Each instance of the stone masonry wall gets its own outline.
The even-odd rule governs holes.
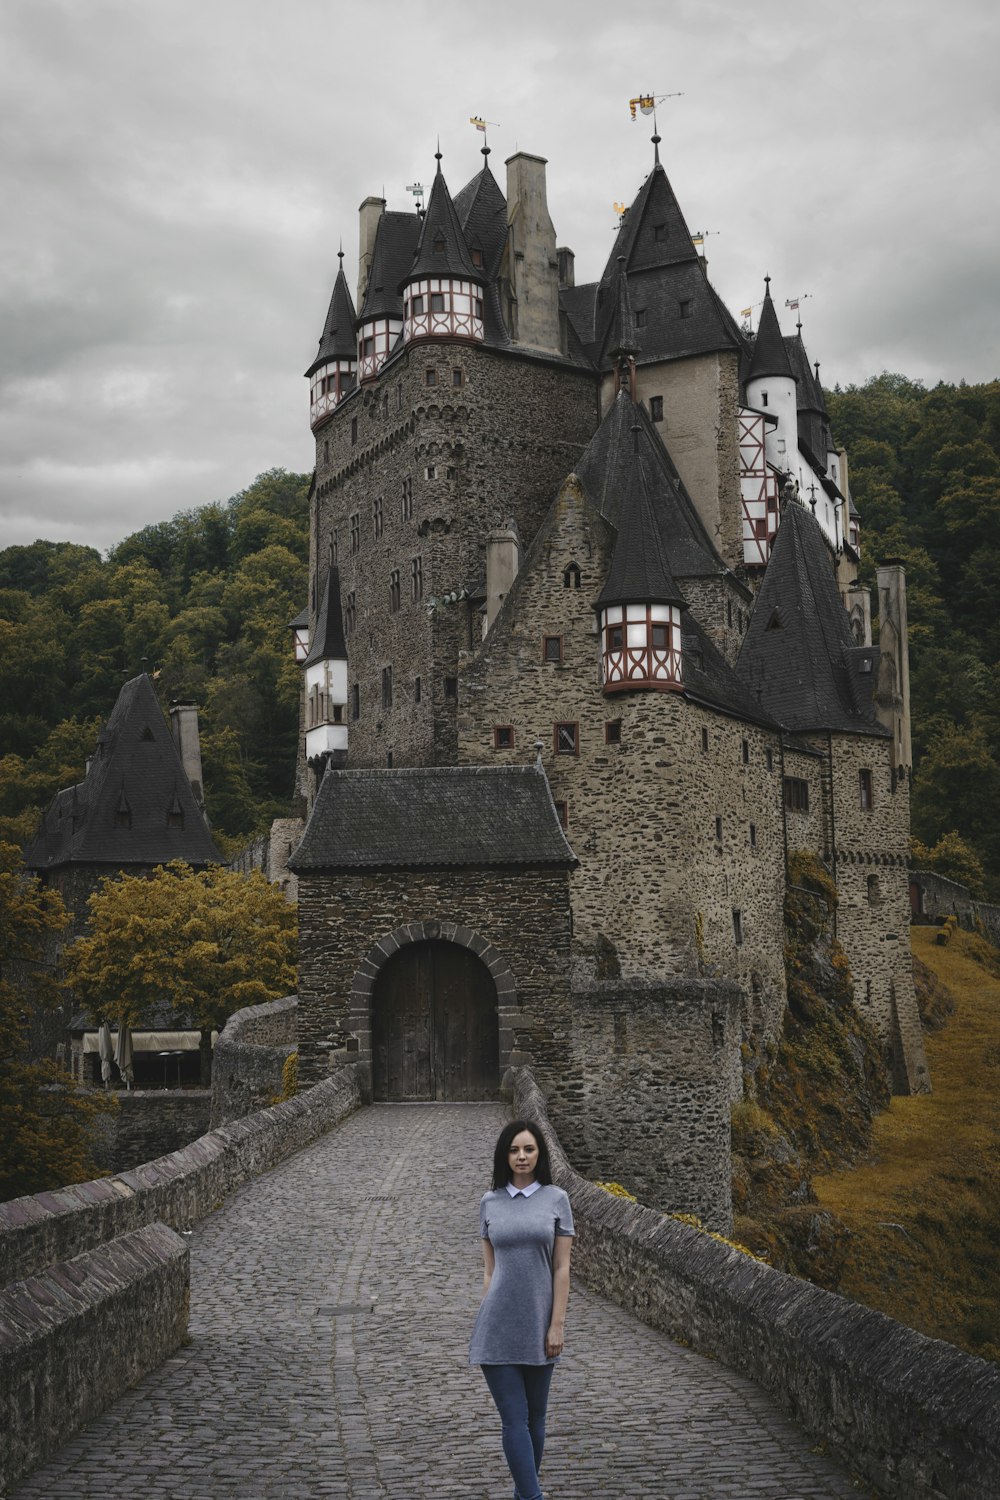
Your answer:
[[[592,1288],[642,1320],[751,1379],[770,1392],[797,1421],[883,1494],[897,1500],[995,1500],[1000,1462],[1000,1369],[940,1341],[929,1339],[872,1310],[784,1274],[647,1207],[616,1198],[583,1179],[572,1169],[546,1116],[545,1100],[526,1068],[507,1075],[513,1114],[539,1120],[548,1137],[556,1182],[570,1193],[578,1233],[573,1252],[574,1268]]]
[[[327,1075],[332,1053],[355,1057],[370,1083],[371,1049],[371,997],[381,965],[401,946],[399,935],[409,941],[414,924],[422,924],[421,935],[462,943],[487,959],[498,990],[498,1019],[501,1067],[530,1058],[542,1077],[556,1077],[566,1062],[566,1041],[558,1034],[556,1018],[568,1012],[570,921],[566,870],[456,870],[406,870],[328,875],[300,873],[299,1029],[300,1079],[308,1083]]]
[[[479,620],[475,605],[445,598],[484,583],[486,533],[514,519],[525,544],[535,532],[559,484],[596,429],[596,386],[592,375],[556,362],[491,351],[467,343],[436,340],[412,345],[373,382],[348,399],[318,431],[312,569],[324,568],[334,532],[344,608],[353,593],[357,623],[348,636],[349,682],[358,684],[361,716],[349,724],[351,765],[384,766],[391,751],[394,766],[455,762],[455,701],[448,683],[456,675],[458,650],[470,645]],[[400,608],[390,610],[390,573],[400,571]],[[383,706],[383,668],[392,667],[392,704]],[[421,559],[421,598],[413,598],[413,559]],[[413,515],[404,516],[404,481],[409,485]],[[359,516],[357,550],[352,551],[351,516]]]
[[[836,857],[834,874],[838,889],[837,935],[850,961],[858,1009],[876,1026],[886,1042],[896,1090],[905,1093],[925,1092],[931,1085],[913,982],[909,929],[910,913],[908,885],[909,783],[894,777],[890,763],[890,741],[870,737],[840,735],[832,737],[832,786]],[[873,800],[871,808],[862,808],[859,772],[871,771]]]
[[[569,1056],[565,1070],[547,1085],[548,1108],[561,1138],[580,1170],[595,1178],[618,1181],[643,1200],[666,1211],[695,1213],[714,1230],[728,1233],[732,1228],[730,1114],[733,1080],[740,1072],[740,988],[731,981],[694,979],[655,984],[608,980],[573,988]]]
[[[225,1196],[253,1176],[261,1174],[333,1127],[360,1106],[361,1096],[356,1068],[348,1067],[297,1097],[216,1129],[180,1151],[115,1176],[0,1203],[0,1286],[40,1273],[57,1262],[71,1259],[90,1249],[158,1221],[182,1230],[213,1210]]]
[[[293,996],[246,1008],[231,1015],[216,1042],[213,1057],[211,1104],[211,1125],[213,1129],[227,1121],[240,1118],[270,1103],[282,1091],[284,1063],[297,1046],[298,997]]]
[[[784,856],[779,742],[776,734],[702,707],[673,692],[602,693],[594,601],[608,560],[609,530],[574,479],[566,482],[479,652],[462,665],[458,744],[462,761],[524,762],[538,740],[555,801],[565,804],[567,836],[581,864],[571,879],[575,954],[592,956],[611,945],[623,976],[650,979],[708,971],[736,977],[748,992],[744,1023],[773,1032],[779,1026],[784,1002],[782,911]],[[556,753],[556,724],[578,724],[578,754]],[[561,638],[561,662],[544,660],[543,637]],[[496,749],[496,726],[513,726],[513,747]],[[581,568],[581,588],[564,587],[564,575],[571,561]],[[608,743],[608,724],[619,726],[620,742]]]
[[[47,1458],[78,1429],[168,1357],[181,1343],[187,1332],[189,1296],[189,1253],[183,1240],[164,1224],[156,1222],[0,1290],[0,1494]],[[109,1476],[109,1490],[118,1486]]]
[[[912,869],[909,876],[910,886],[919,892],[919,905],[912,921],[934,921],[952,914],[958,917],[960,925],[970,931],[979,928],[994,945],[1000,946],[1000,906],[981,902],[972,897],[967,888],[933,872]]]
[[[112,1173],[127,1171],[138,1165],[181,1149],[205,1133],[209,1127],[212,1093],[206,1089],[160,1090],[122,1090],[115,1092],[119,1107],[95,1143],[94,1159],[97,1166]]]

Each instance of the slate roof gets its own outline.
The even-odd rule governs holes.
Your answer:
[[[769,278],[767,278],[766,290],[747,376],[748,380],[778,376],[796,378],[781,331],[769,288]]]
[[[356,360],[357,353],[355,308],[343,269],[343,252],[339,251],[340,263],[327,315],[316,356],[305,374],[307,379],[320,365],[336,360]]]
[[[791,369],[797,381],[796,397],[798,410],[825,413],[825,404],[806,353],[800,331],[795,334],[786,336],[783,340]]]
[[[399,288],[413,264],[421,228],[421,219],[415,212],[383,211],[379,220],[364,301],[359,316],[360,322],[380,317],[403,318],[403,303]]]
[[[303,669],[322,660],[337,659],[347,660],[347,650],[343,625],[339,575],[339,568],[333,563],[328,571],[309,651],[302,664]]]
[[[409,280],[424,277],[451,277],[480,282],[484,280],[483,270],[473,266],[461,224],[441,169],[441,153],[437,152],[437,168],[423,218],[414,262],[401,279],[400,291]]]
[[[656,506],[642,456],[635,450],[630,474],[619,512],[617,535],[610,568],[596,605],[598,609],[612,603],[642,602],[668,604],[685,607],[686,602],[679,590],[670,568],[668,539],[665,533],[663,508]],[[637,423],[634,434],[636,440],[641,433]]]
[[[69,864],[154,865],[177,859],[199,867],[220,861],[220,855],[195,800],[149,676],[142,674],[125,684],[99,740],[84,781],[58,793],[44,815],[24,858],[29,869],[46,870]],[[118,811],[131,813],[131,827],[117,826]],[[168,826],[168,813],[180,813],[184,826]]]
[[[688,610],[682,618],[683,694],[694,701],[707,704],[726,713],[778,731],[779,725],[728,662],[692,613]]]
[[[383,770],[327,769],[303,837],[289,860],[289,868],[296,872],[374,870],[387,868],[572,866],[577,863],[560,824],[544,771],[537,765],[520,766],[466,766]]]
[[[884,736],[890,732],[875,719],[871,696],[877,677],[878,649],[856,647],[840,597],[827,544],[818,522],[798,503],[790,500],[783,509],[769,564],[764,575],[737,664],[739,676],[764,709],[790,730],[833,730]]]
[[[608,339],[608,352],[612,357],[622,354],[637,355],[641,349],[630,299],[629,286],[624,257],[620,257],[616,293],[615,313]]]
[[[483,252],[483,271],[487,279],[492,280],[499,274],[507,233],[507,201],[488,165],[489,147],[483,147],[484,165],[482,171],[468,182],[454,198],[454,207],[469,249],[478,248]]]
[[[639,425],[638,445],[651,500],[667,542],[671,572],[674,578],[717,576],[727,571],[706,530],[658,433],[643,406],[632,401],[628,392],[622,390],[575,466],[575,471],[589,498],[608,522],[618,528],[622,503],[629,486],[636,455],[635,426]]]

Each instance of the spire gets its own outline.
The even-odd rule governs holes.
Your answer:
[[[342,619],[339,570],[336,564],[331,564],[328,571],[311,645],[303,664],[304,668],[326,660],[346,660],[347,652]]]
[[[660,167],[659,146],[662,138],[655,131],[651,139],[654,146],[654,169]]]
[[[441,169],[441,155],[439,147],[436,153],[437,168],[422,222],[414,260],[399,286],[400,292],[408,282],[422,277],[453,278],[484,282],[483,270],[473,265],[457,213]]]
[[[787,352],[770,292],[770,277],[765,275],[765,293],[749,371],[747,377],[748,382],[758,378],[779,376],[795,379],[795,374]]]
[[[306,373],[307,378],[321,365],[339,360],[352,361],[357,358],[356,336],[356,311],[343,268],[343,248],[338,251],[339,266],[328,310],[316,356]]]
[[[599,610],[610,604],[641,603],[671,604],[683,609],[686,603],[673,577],[669,562],[667,545],[654,502],[644,460],[641,454],[634,452],[628,486],[622,500],[618,521],[618,531],[610,568],[596,606]]]

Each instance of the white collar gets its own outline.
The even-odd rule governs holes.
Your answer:
[[[522,1196],[526,1198],[530,1196],[543,1185],[536,1179],[524,1188],[518,1188],[511,1182],[506,1183],[506,1190],[511,1197]]]

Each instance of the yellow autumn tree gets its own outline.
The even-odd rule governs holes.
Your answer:
[[[67,916],[59,896],[25,873],[17,846],[0,842],[0,1201],[88,1179],[96,1175],[90,1149],[95,1116],[114,1107],[114,1101],[78,1087],[68,1072],[51,1060],[33,1061],[27,1055],[30,1009],[54,1003],[59,996],[52,970],[42,962],[47,938],[63,929]]]
[[[210,1036],[234,1011],[286,995],[295,985],[296,918],[294,909],[259,871],[246,876],[215,866],[200,871],[176,861],[145,876],[112,877],[104,881],[89,901],[88,931],[64,952],[65,980],[97,1022],[120,1020],[133,1029],[163,1009],[188,1018],[202,1033],[202,1082],[210,1080]]]

